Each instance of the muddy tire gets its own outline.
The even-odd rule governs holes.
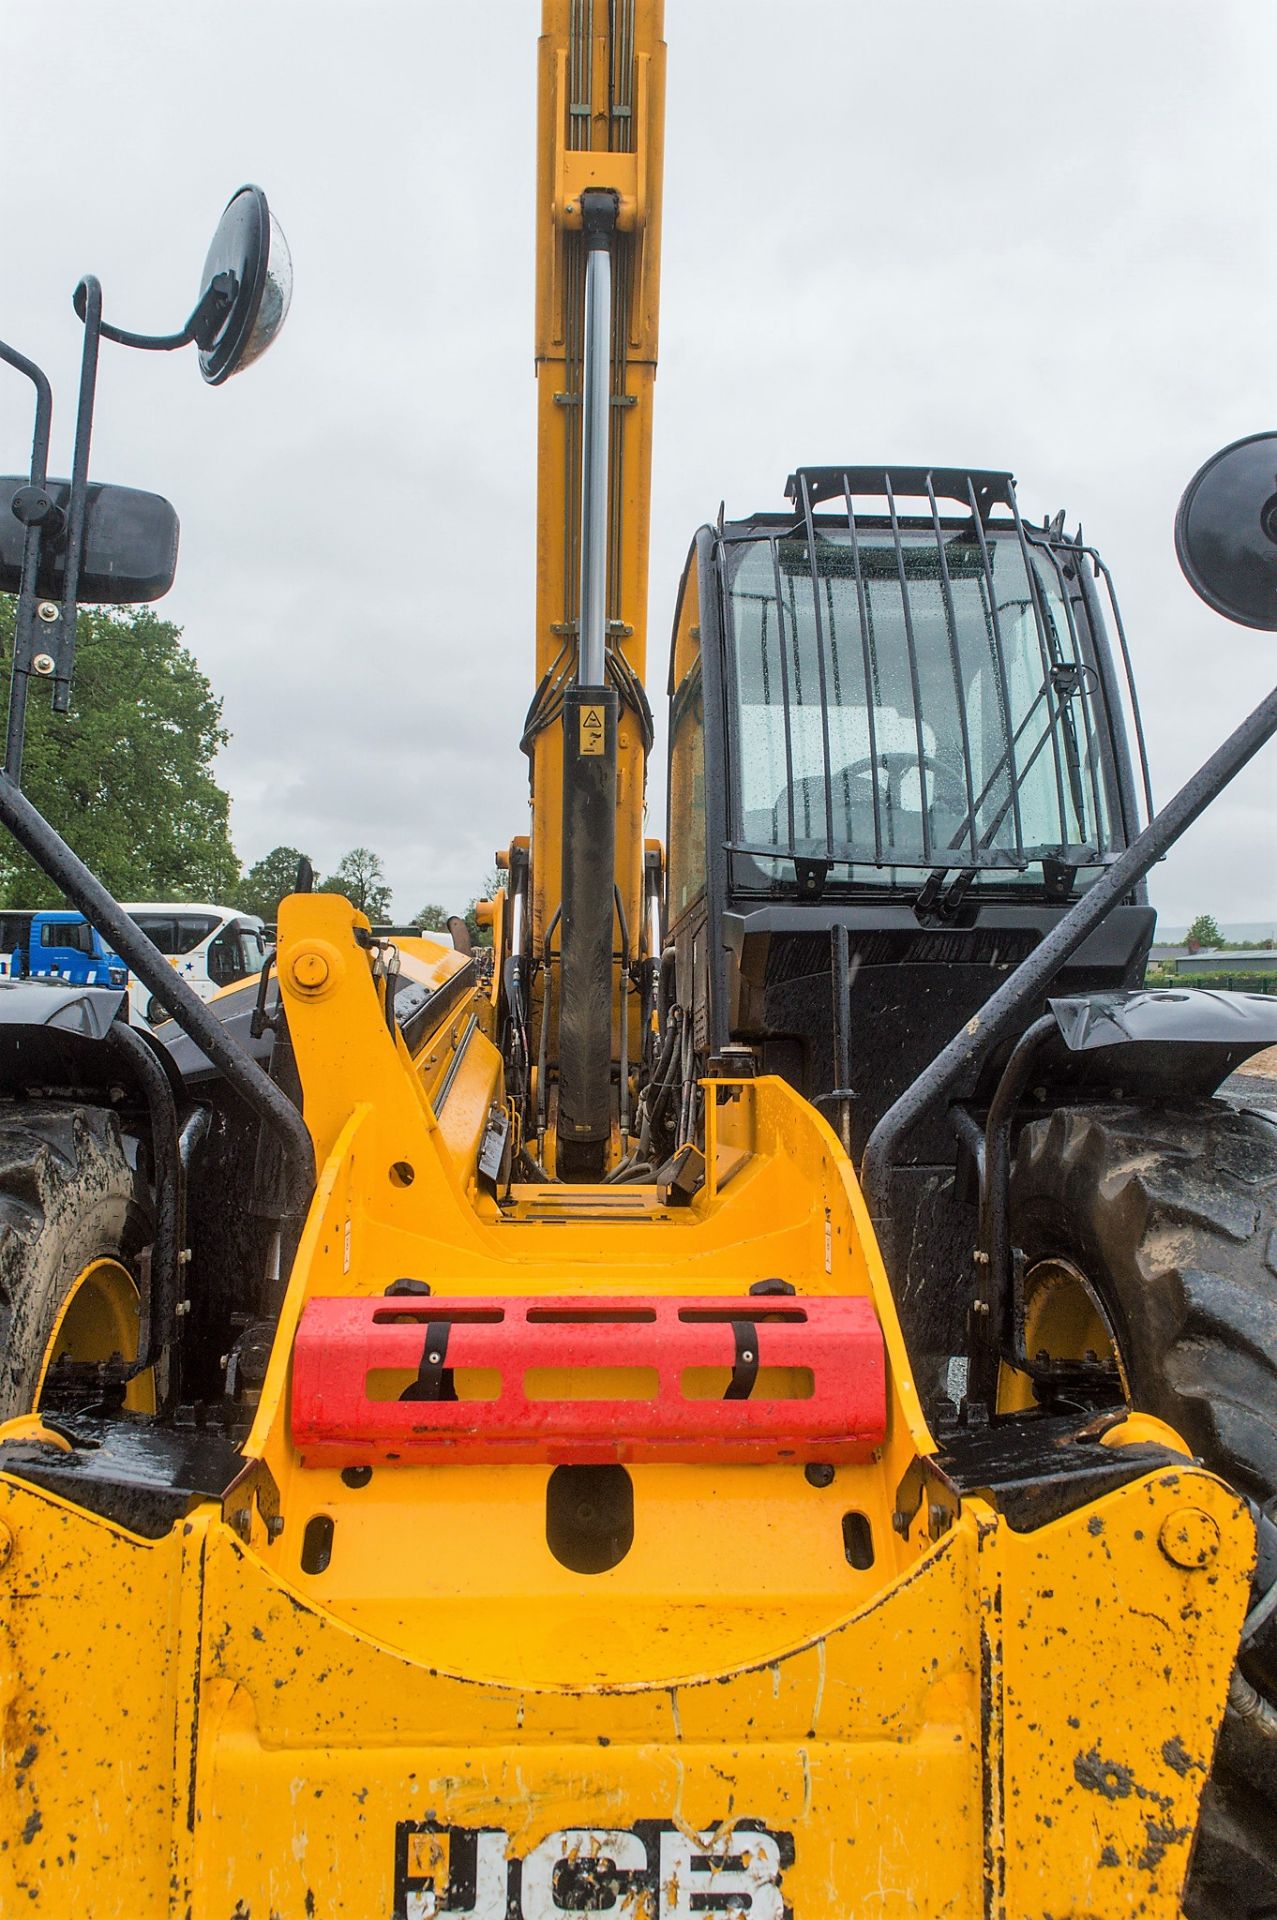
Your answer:
[[[1025,1255],[1026,1296],[1032,1300],[1034,1269],[1062,1259],[1084,1275],[1109,1324],[1132,1404],[1172,1424],[1205,1463],[1277,1522],[1277,1120],[1205,1100],[1170,1109],[1109,1106],[1059,1111],[1024,1128],[1018,1143],[1011,1181],[1012,1241]],[[1243,1654],[1205,1798],[1185,1899],[1188,1920],[1271,1920],[1277,1909],[1277,1634]]]
[[[122,1132],[117,1116],[109,1111],[54,1101],[31,1102],[0,1109],[0,1420],[31,1412],[36,1403],[48,1349],[78,1278],[102,1261],[116,1293],[129,1301],[124,1334],[137,1338],[133,1299],[139,1292],[138,1256],[151,1240],[151,1205],[135,1141]]]

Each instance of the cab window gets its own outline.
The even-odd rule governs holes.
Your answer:
[[[216,919],[205,916],[181,916],[176,919],[174,951],[180,954],[192,953],[219,925]]]
[[[245,977],[249,970],[245,963],[238,930],[228,927],[210,945],[208,951],[208,973],[210,981],[218,987],[230,985]]]
[[[218,920],[205,915],[179,916],[142,913],[132,916],[135,922],[161,954],[172,956],[189,953],[199,946],[217,928]]]
[[[704,778],[704,701],[699,659],[676,693],[671,714],[669,860],[669,920],[674,923],[706,888],[706,828]]]
[[[85,922],[45,922],[41,928],[41,944],[42,948],[69,949],[87,954],[93,951],[91,930]]]
[[[672,925],[704,891],[706,883],[706,821],[704,771],[704,704],[698,619],[699,605],[695,560],[693,556],[685,584],[675,636],[671,675],[672,687],[669,772],[668,917]]]

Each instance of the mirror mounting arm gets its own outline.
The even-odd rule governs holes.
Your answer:
[[[49,650],[54,658],[52,711],[65,715],[69,710],[75,651],[78,585],[83,555],[88,484],[88,473],[102,323],[102,287],[95,275],[83,278],[76,290],[75,305],[85,327],[69,496],[67,504],[66,563],[64,593]]]
[[[38,510],[41,502],[48,504],[45,492],[52,419],[52,390],[48,378],[36,364],[0,340],[0,359],[30,380],[35,388],[36,401],[29,480],[29,512],[22,515],[25,527],[21,582],[15,613],[14,647],[6,737],[5,770],[16,783],[20,782],[28,680],[36,651],[36,591],[44,534],[52,516]]]
[[[123,346],[148,351],[173,351],[194,343],[205,348],[215,339],[232,306],[238,290],[238,279],[232,271],[226,270],[216,275],[205,290],[181,331],[167,335],[147,335],[117,327],[98,318],[100,336]],[[86,321],[91,277],[80,282],[72,297],[76,315]]]

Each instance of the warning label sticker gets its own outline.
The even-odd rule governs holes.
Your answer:
[[[602,756],[604,752],[605,732],[604,708],[600,706],[585,706],[580,709],[579,738],[579,751],[582,756]]]

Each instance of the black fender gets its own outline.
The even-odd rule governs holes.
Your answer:
[[[1128,1098],[1134,1095],[1208,1097],[1248,1058],[1277,1044],[1277,997],[1233,991],[1169,988],[1098,992],[1050,999],[1048,1005],[1058,1029],[1044,1047],[1040,1073],[1034,1079],[1050,1090],[1080,1088],[1102,1092],[1105,1098]]]
[[[224,1027],[238,1044],[265,1072],[270,1070],[273,1048],[273,1030],[268,1026],[255,1035],[252,1028],[260,981],[254,976],[215,996],[207,1005],[207,1012]],[[151,1030],[149,1036],[192,1097],[201,1094],[223,1077],[199,1046],[174,1020],[166,1019]],[[279,1017],[278,993],[272,992],[267,1012],[272,1023]]]
[[[64,1092],[71,1098],[100,1099],[119,1086],[145,1099],[145,1091],[123,1052],[109,1044],[112,1026],[128,1019],[127,993],[123,989],[86,987],[52,979],[0,980],[0,1095],[42,1090]],[[146,1034],[142,1035],[163,1065],[176,1101],[186,1097],[181,1075],[169,1056]]]

